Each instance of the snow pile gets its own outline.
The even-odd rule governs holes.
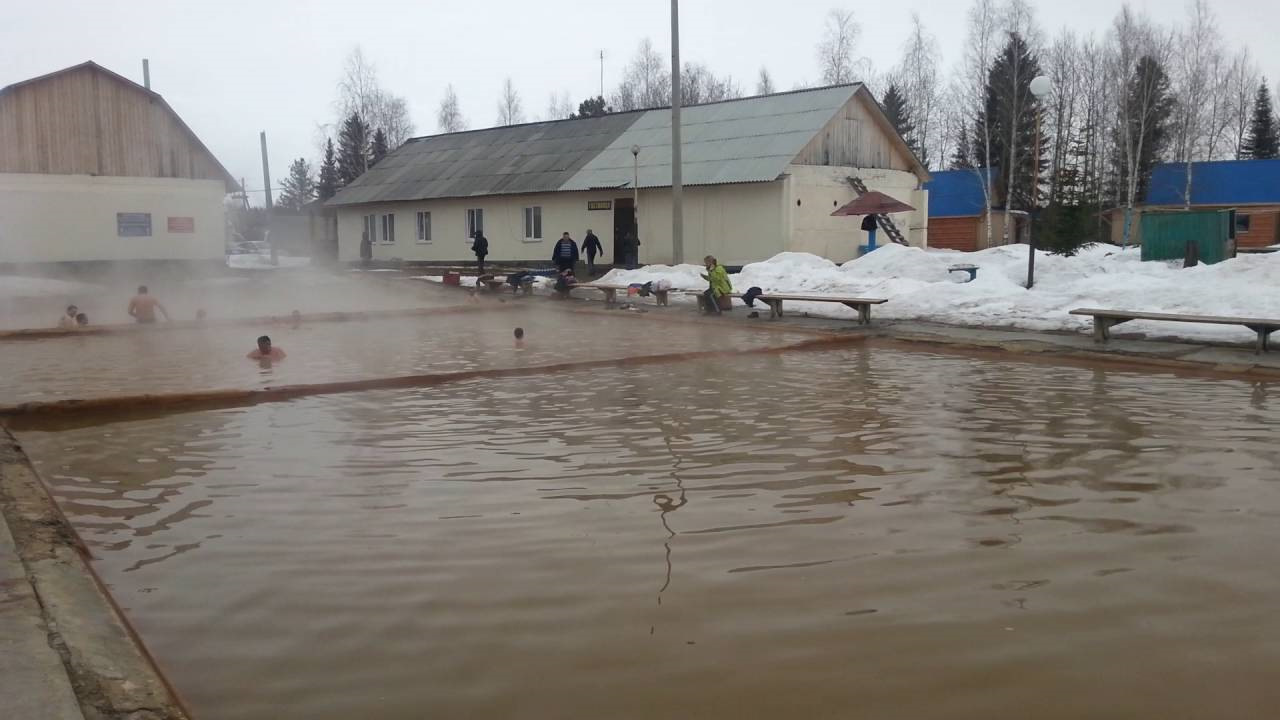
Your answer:
[[[251,269],[255,270],[305,267],[310,265],[310,258],[281,255],[277,255],[278,265],[273,265],[270,256],[266,254],[236,254],[227,256],[227,266],[234,269]]]
[[[92,296],[101,293],[106,289],[102,286],[88,283],[47,278],[16,276],[0,276],[0,301],[19,298],[70,298]]]
[[[1280,254],[1245,255],[1216,265],[1183,269],[1180,262],[1141,262],[1139,248],[1122,249],[1111,245],[1095,245],[1070,258],[1037,252],[1035,289],[1025,289],[1029,249],[1024,245],[1004,246],[971,253],[887,245],[840,267],[825,259],[804,253],[783,253],[763,262],[748,265],[730,278],[738,294],[755,285],[769,292],[822,294],[887,298],[890,302],[875,309],[875,317],[976,326],[1014,327],[1027,329],[1088,331],[1091,320],[1067,314],[1072,309],[1086,307],[1208,315],[1280,318]],[[1244,328],[1136,321],[1122,326],[1117,331],[1203,339],[1249,340],[1253,334]],[[605,277],[605,282],[630,283],[667,278],[676,288],[703,289],[701,266],[651,266],[631,271],[615,270]],[[852,318],[854,312],[836,304],[793,302],[792,310],[818,316]],[[979,266],[978,278],[965,284],[966,274],[947,270],[958,263]]]

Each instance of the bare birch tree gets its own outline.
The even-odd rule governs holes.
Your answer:
[[[645,38],[640,44],[630,63],[624,68],[621,81],[611,98],[611,106],[618,112],[666,106],[670,103],[671,91],[671,76],[665,56],[655,48],[651,39]]]
[[[856,21],[852,10],[832,9],[828,12],[824,25],[824,35],[817,48],[817,56],[823,83],[827,85],[834,85],[850,83],[858,79],[855,67],[854,51],[862,29]]]
[[[1132,233],[1133,210],[1142,171],[1141,160],[1151,150],[1145,146],[1152,128],[1159,120],[1162,88],[1152,74],[1137,76],[1139,62],[1148,59],[1166,68],[1172,44],[1170,35],[1152,25],[1146,17],[1138,15],[1125,3],[1116,17],[1108,36],[1109,100],[1118,111],[1118,120],[1122,131],[1118,135],[1120,162],[1117,200],[1123,203],[1125,209],[1122,244],[1127,246]]]
[[[1019,146],[1018,137],[1023,118],[1031,112],[1039,112],[1038,104],[1027,88],[1035,73],[1034,69],[1027,66],[1021,53],[1013,53],[1010,57],[1009,73],[1007,77],[1008,87],[996,91],[1006,97],[1009,104],[1008,119],[1009,123],[1008,168],[1001,168],[1007,175],[1004,224],[1002,235],[1005,243],[1011,242],[1013,200],[1019,162],[1018,151]],[[1034,10],[1026,0],[1009,0],[1001,10],[1004,30],[1009,38],[1022,38],[1031,54],[1035,52],[1040,43],[1040,34],[1035,23]],[[1039,184],[1039,167],[1033,167],[1031,183]]]
[[[905,96],[909,113],[915,124],[914,137],[908,139],[921,151],[921,159],[926,165],[940,167],[946,160],[944,142],[940,140],[939,123],[936,117],[940,90],[938,73],[939,57],[938,43],[935,37],[927,32],[919,15],[912,13],[913,30],[903,48],[903,55],[893,75]]]
[[[437,124],[440,132],[445,133],[459,132],[467,129],[468,123],[462,114],[458,97],[452,83],[446,87],[445,95],[440,104],[437,114]]]
[[[760,69],[756,85],[756,95],[767,95],[775,92],[775,86],[771,75],[767,69],[763,65]]]
[[[410,119],[406,100],[387,91],[379,83],[375,65],[365,57],[361,47],[357,46],[347,55],[338,85],[337,109],[340,117],[344,119],[356,113],[369,127],[382,129],[387,137],[389,147],[395,149],[414,133],[414,125]]]
[[[1212,152],[1213,125],[1219,120],[1214,115],[1219,106],[1218,99],[1222,85],[1215,73],[1221,59],[1221,38],[1214,15],[1206,0],[1190,0],[1188,7],[1188,23],[1178,35],[1173,78],[1174,93],[1178,100],[1175,125],[1175,160],[1185,164],[1183,203],[1185,208],[1190,208],[1193,179],[1193,164],[1197,158],[1208,158]]]
[[[555,120],[566,119],[573,115],[575,110],[568,91],[564,91],[560,93],[552,92],[549,97],[546,118],[546,120]]]
[[[997,8],[994,0],[975,0],[967,12],[967,33],[964,58],[955,87],[962,107],[966,108],[971,116],[977,118],[972,131],[975,137],[982,137],[983,157],[971,159],[983,193],[987,245],[991,246],[992,236],[991,208],[992,204],[991,171],[992,160],[991,151],[991,123],[988,114],[984,112],[988,75],[998,49],[998,23]]]
[[[518,124],[524,122],[522,102],[518,92],[515,88],[511,77],[507,77],[504,82],[502,92],[497,107],[498,113],[496,121],[498,125],[507,126]]]
[[[1228,139],[1231,158],[1242,159],[1242,149],[1248,128],[1256,90],[1261,80],[1260,70],[1246,47],[1236,54],[1231,63],[1226,82]]]

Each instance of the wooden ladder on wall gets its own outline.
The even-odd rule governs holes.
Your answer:
[[[901,232],[889,216],[879,213],[876,217],[879,226],[890,239],[895,243],[906,246],[908,244]],[[861,178],[851,176],[846,179],[860,196],[869,191]]]

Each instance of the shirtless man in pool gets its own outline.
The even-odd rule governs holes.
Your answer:
[[[281,348],[273,346],[270,337],[265,335],[259,337],[257,341],[257,348],[246,355],[249,359],[262,360],[281,360],[285,358],[286,354]]]
[[[148,289],[145,285],[138,287],[138,292],[129,302],[128,312],[138,323],[147,324],[156,323],[156,312],[157,308],[168,322],[169,316],[163,305],[156,299],[148,294]]]

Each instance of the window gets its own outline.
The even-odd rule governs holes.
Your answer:
[[[542,210],[540,206],[528,207],[524,209],[524,235],[525,241],[537,241],[542,239]]]
[[[1247,233],[1250,231],[1251,221],[1251,215],[1246,214],[1235,213],[1235,227],[1237,234]]]
[[[431,243],[431,212],[417,212],[417,243]]]
[[[466,212],[466,219],[467,241],[469,242],[478,233],[483,233],[483,209],[468,209]]]
[[[363,217],[363,234],[362,241],[366,240],[370,243],[376,242],[377,236],[377,215],[367,215]]]
[[[382,238],[382,243],[387,244],[393,244],[395,241],[394,214],[386,214],[381,216]]]
[[[127,213],[117,213],[117,236],[122,237],[152,237],[151,217],[150,213]]]

